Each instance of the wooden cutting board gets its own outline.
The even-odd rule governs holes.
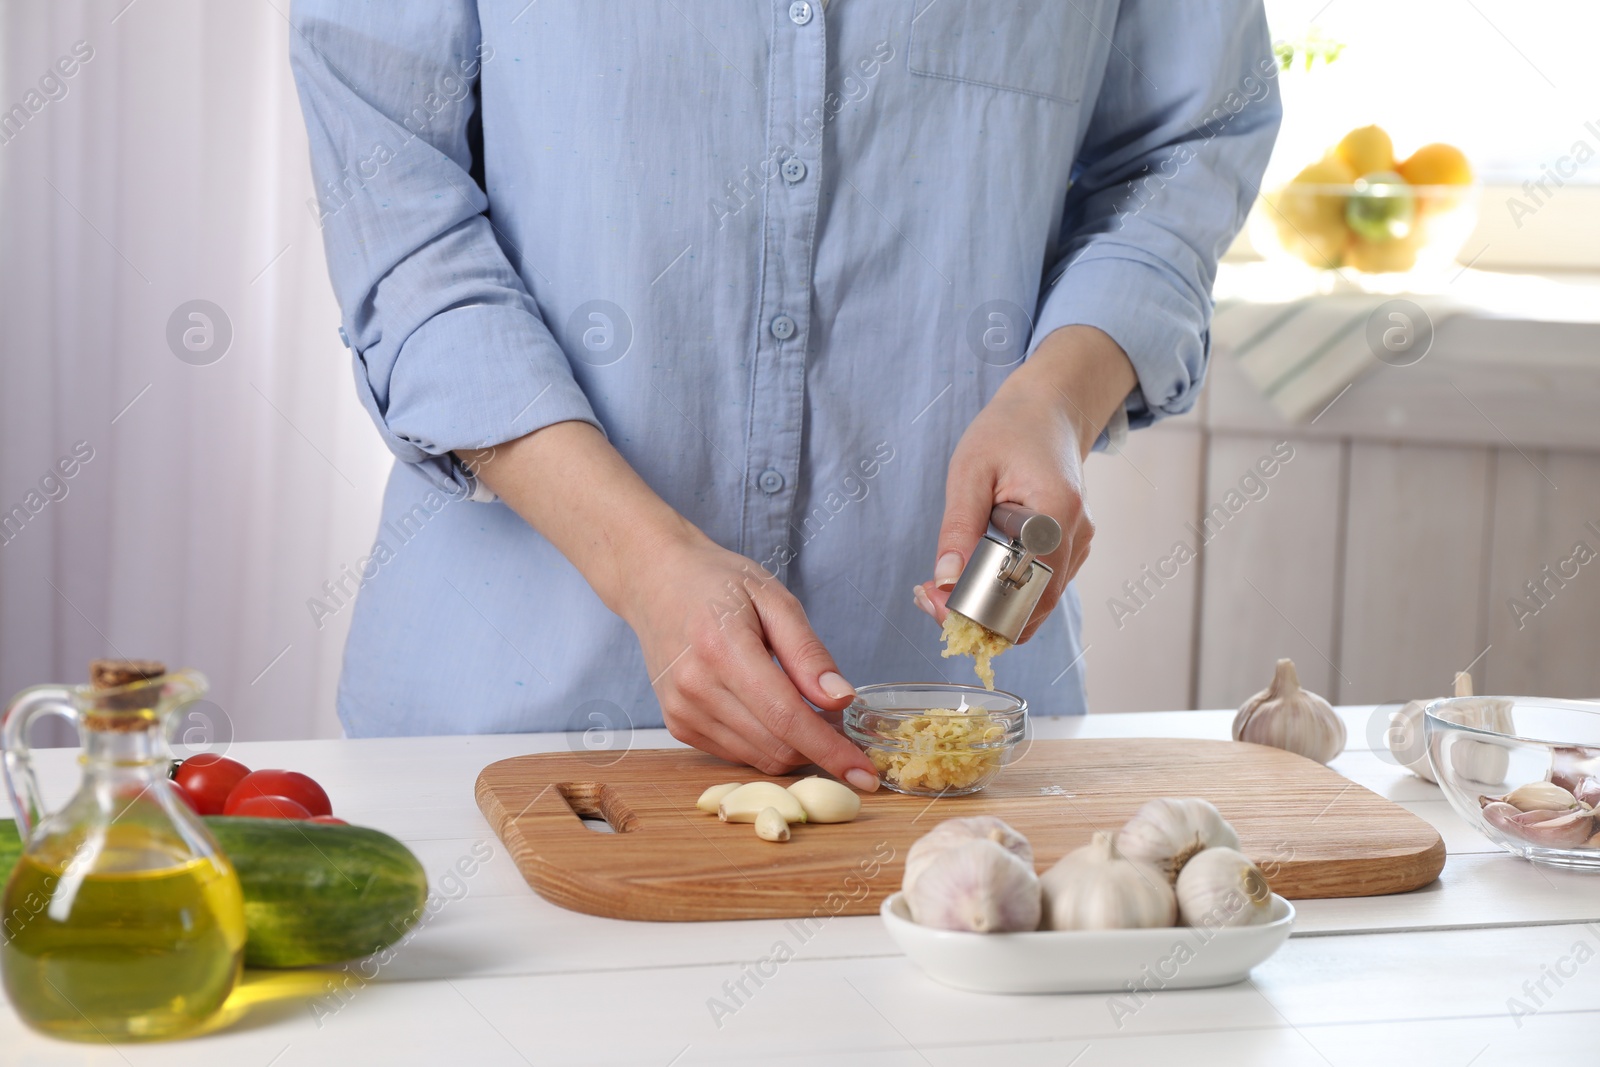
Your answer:
[[[864,797],[861,815],[849,824],[794,826],[789,843],[762,842],[749,824],[728,824],[694,809],[701,790],[717,783],[756,780],[757,773],[691,750],[635,750],[601,768],[585,753],[535,754],[499,761],[482,770],[476,785],[477,802],[531,887],[554,904],[601,916],[652,921],[722,920],[872,913],[899,886],[905,854],[917,838],[945,818],[989,813],[1005,819],[1030,839],[1041,872],[1097,829],[1117,829],[1146,800],[1160,796],[1200,796],[1211,800],[1239,832],[1243,850],[1264,870],[1275,891],[1291,899],[1391,894],[1434,882],[1445,862],[1444,842],[1427,822],[1317,763],[1273,748],[1226,741],[1163,739],[1038,740],[983,793],[930,801],[883,791]],[[615,833],[595,832],[580,816],[603,817]]]

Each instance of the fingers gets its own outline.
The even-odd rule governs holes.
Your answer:
[[[743,763],[769,773],[781,773],[807,762],[796,750],[773,735],[727,688],[726,672],[719,663],[729,655],[726,643],[707,638],[701,646],[691,648],[657,684],[665,723],[674,737],[719,757]]]
[[[1094,530],[1093,522],[1080,500],[1077,505],[1077,522],[1064,525],[1063,545],[1053,557],[1045,560],[1055,568],[1052,578],[1019,639],[1018,644],[1027,642],[1048,617],[1063,594],[1067,585],[1078,572],[1088,557]],[[935,582],[926,582],[912,589],[915,604],[936,622],[942,624],[949,611],[948,607],[949,591],[939,589]]]
[[[953,588],[967,560],[980,539],[988,529],[989,519],[995,500],[995,485],[992,471],[961,462],[959,456],[952,461],[947,478],[945,509],[938,536],[934,574],[934,586],[946,590]]]
[[[812,628],[803,608],[795,597],[775,582],[769,582],[756,591],[753,599],[768,645],[795,688],[810,702],[833,711],[840,711],[855,697],[855,690],[840,673],[833,659]]]
[[[1026,643],[1043,624],[1064,593],[1067,585],[1081,568],[1088,555],[1094,531],[1093,523],[1080,500],[1077,507],[1077,521],[1072,525],[1064,528],[1063,546],[1059,552],[1064,553],[1064,558],[1051,561],[1055,568],[1055,572],[1047,589],[1019,638],[1018,644]]]
[[[874,791],[878,784],[876,770],[863,752],[836,731],[804,701],[786,673],[773,662],[759,635],[743,630],[730,636],[735,654],[726,673],[731,693],[781,742],[787,744],[828,773],[846,781],[862,791]]]
[[[683,703],[678,706],[677,713],[665,715],[669,730],[676,739],[717,757],[754,768],[765,774],[783,774],[807,762],[796,750],[778,740],[725,689],[715,694],[708,694],[692,702],[680,694]]]
[[[951,591],[939,589],[935,582],[929,581],[913,587],[913,599],[917,606],[942,626],[949,610],[947,604]]]

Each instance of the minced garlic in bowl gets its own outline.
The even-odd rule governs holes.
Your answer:
[[[885,786],[895,791],[924,796],[952,796],[980,791],[999,774],[1025,730],[1026,702],[1010,694],[959,685],[916,683],[864,686],[844,715],[845,733],[867,753]]]

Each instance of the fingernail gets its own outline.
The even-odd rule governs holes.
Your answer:
[[[937,587],[941,589],[948,589],[953,588],[960,576],[962,569],[962,560],[960,554],[952,551],[941,555],[936,563],[934,580]]]
[[[934,607],[926,591],[923,586],[919,585],[913,589],[913,596],[916,606],[931,617],[935,616]]]
[[[839,674],[833,671],[829,671],[822,674],[818,679],[818,684],[827,695],[834,699],[852,698],[856,695],[853,687]]]
[[[878,778],[868,771],[858,768],[853,768],[845,773],[846,780],[860,792],[875,792],[879,786]]]

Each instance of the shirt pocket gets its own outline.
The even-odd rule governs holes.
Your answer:
[[[912,73],[1029,95],[1067,104],[1079,102],[1091,38],[1098,39],[1092,20],[1104,5],[1093,0],[908,0],[912,9],[907,65]]]

